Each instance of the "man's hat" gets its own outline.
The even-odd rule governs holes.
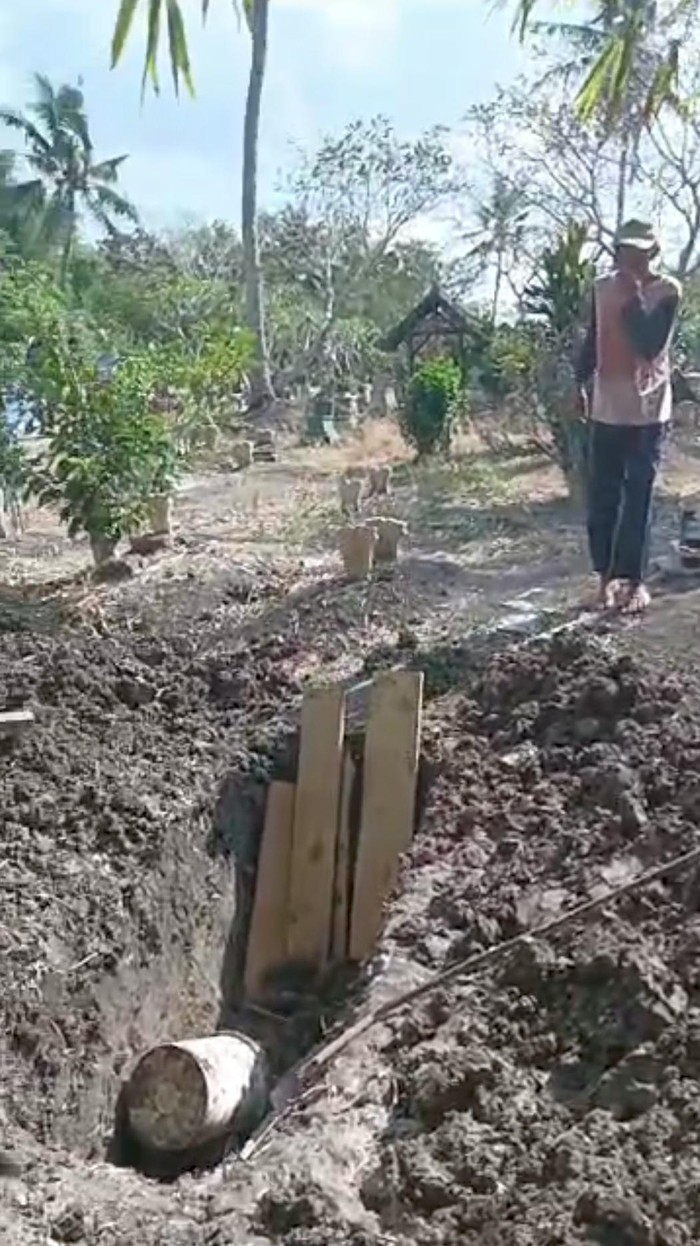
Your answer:
[[[652,226],[647,223],[632,219],[622,225],[616,237],[616,246],[623,246],[632,248],[650,255],[659,253],[660,248],[658,239]]]

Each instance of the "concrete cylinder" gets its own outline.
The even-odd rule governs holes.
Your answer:
[[[190,1150],[235,1130],[247,1133],[255,1127],[265,1111],[269,1089],[269,1075],[266,1057],[260,1046],[247,1036],[239,1033],[226,1033],[198,1039],[160,1045],[147,1052],[139,1061],[125,1089],[125,1107],[129,1127],[138,1141],[153,1152],[174,1152]]]

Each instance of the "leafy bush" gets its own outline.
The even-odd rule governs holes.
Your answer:
[[[230,326],[226,332],[210,329],[204,326],[199,337],[186,344],[171,345],[168,349],[152,348],[150,353],[157,370],[159,390],[177,393],[179,415],[173,427],[174,435],[186,453],[207,443],[209,434],[220,430],[231,431],[237,394],[243,389],[253,356],[253,341],[247,332]]]
[[[582,313],[594,278],[594,266],[583,254],[587,239],[587,227],[572,222],[555,245],[544,250],[540,257],[538,273],[525,291],[524,308],[527,315],[543,323],[549,333],[568,345],[572,345],[581,322]]]
[[[65,297],[59,288],[55,278],[49,269],[37,263],[22,260],[0,246],[0,347],[4,368],[8,355],[22,357],[30,340],[34,337],[50,331],[66,312]]]
[[[123,361],[110,381],[101,380],[97,365],[84,359],[61,334],[43,348],[34,373],[34,388],[52,408],[47,455],[34,472],[33,487],[41,504],[55,504],[72,537],[82,530],[92,538],[114,541],[135,528],[144,517],[149,498],[172,487],[182,463],[163,415],[153,410],[153,375],[143,354]]]
[[[584,257],[586,230],[582,225],[570,224],[558,243],[542,253],[538,274],[526,293],[525,309],[536,330],[537,349],[533,361],[531,380],[535,390],[532,408],[536,418],[544,429],[545,439],[567,478],[572,494],[580,495],[587,468],[587,425],[577,406],[573,367],[573,357],[576,340],[582,324],[594,274],[593,264]]]
[[[456,408],[462,389],[462,379],[461,368],[452,359],[441,357],[425,360],[414,373],[409,383],[406,401],[400,416],[402,432],[407,441],[415,447],[420,457],[440,449],[448,451]]]

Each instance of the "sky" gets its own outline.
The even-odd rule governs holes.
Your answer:
[[[33,72],[45,73],[56,83],[82,81],[98,158],[128,153],[121,181],[148,226],[155,228],[214,219],[238,220],[243,116],[250,44],[246,31],[239,26],[231,0],[213,0],[207,27],[201,29],[200,0],[186,0],[197,99],[175,98],[164,61],[161,96],[141,101],[142,32],[136,31],[124,62],[115,72],[109,69],[109,46],[118,0],[0,0],[0,104],[22,106],[31,99]],[[262,116],[260,190],[262,206],[274,204],[281,171],[292,162],[293,143],[313,149],[321,135],[339,132],[350,121],[383,113],[391,118],[400,134],[410,136],[436,123],[455,125],[470,104],[489,97],[497,83],[510,81],[522,66],[522,54],[510,30],[510,14],[487,0],[271,0],[269,62]],[[0,134],[0,146],[13,146],[13,136]]]

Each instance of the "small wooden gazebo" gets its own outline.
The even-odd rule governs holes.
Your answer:
[[[427,355],[449,353],[461,366],[463,362],[465,337],[468,330],[468,320],[464,311],[441,292],[436,284],[414,309],[405,316],[403,320],[387,333],[381,343],[382,350],[394,352],[404,345],[407,353],[409,374],[413,372],[417,360]]]

